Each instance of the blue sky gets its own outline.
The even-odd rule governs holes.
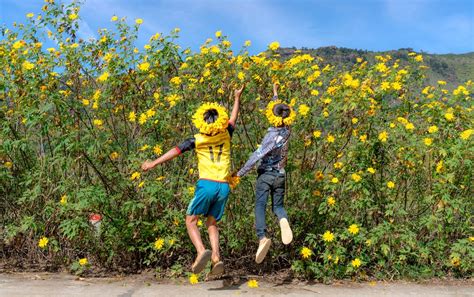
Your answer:
[[[142,18],[144,22],[141,29],[140,43],[145,44],[149,37],[157,32],[168,32],[177,27],[181,28],[179,44],[196,50],[208,37],[214,37],[214,32],[218,30],[229,36],[234,48],[238,49],[246,40],[252,40],[251,53],[263,52],[271,41],[279,41],[282,47],[305,47],[312,48],[335,45],[335,46],[378,51],[409,47],[431,53],[462,53],[474,51],[474,0],[316,0],[310,1],[270,0],[176,0],[172,1],[130,0],[86,0],[80,13],[82,20],[81,37],[88,38],[97,36],[97,29],[111,27],[110,17],[115,14],[121,17],[125,16],[131,24],[135,18]],[[0,23],[9,26],[15,21],[24,23],[26,12],[39,13],[44,1],[38,0],[0,0]]]

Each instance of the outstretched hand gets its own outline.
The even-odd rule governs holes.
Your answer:
[[[153,168],[154,166],[153,162],[148,160],[142,163],[144,164],[141,165],[141,169],[144,171],[147,171]]]
[[[273,85],[273,92],[274,96],[278,96],[278,94],[279,82],[275,82]]]
[[[240,98],[240,97],[242,93],[245,88],[245,86],[247,85],[243,84],[240,89],[238,89],[234,90],[234,96]]]

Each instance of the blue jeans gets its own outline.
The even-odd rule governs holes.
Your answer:
[[[267,201],[270,194],[272,198],[272,210],[279,220],[283,218],[289,219],[283,205],[285,189],[285,175],[275,171],[267,171],[265,172],[259,172],[256,185],[256,203],[255,210],[256,230],[257,236],[259,240],[266,236],[266,227],[265,216]]]

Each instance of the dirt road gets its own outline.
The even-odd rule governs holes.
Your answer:
[[[14,273],[10,274],[0,274],[0,296],[102,296],[115,296],[119,297],[138,296],[225,296],[357,296],[431,296],[474,296],[474,281],[433,281],[421,283],[397,282],[379,282],[361,283],[343,282],[330,285],[297,283],[292,284],[276,284],[260,280],[258,288],[249,288],[246,281],[234,278],[200,283],[195,285],[188,284],[185,279],[177,280],[157,280],[148,275],[106,278],[78,278],[68,274],[57,273],[53,274],[43,273]]]

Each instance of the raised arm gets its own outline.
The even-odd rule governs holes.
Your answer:
[[[148,160],[143,163],[141,167],[143,171],[147,171],[155,167],[156,166],[166,162],[173,159],[179,155],[180,151],[175,147],[176,148],[171,149],[163,155],[153,161]]]
[[[241,88],[234,91],[234,103],[230,119],[229,118],[229,122],[233,125],[231,126],[235,126],[237,120],[239,109],[240,102],[240,98],[245,87],[245,85],[244,84]]]
[[[279,83],[277,82],[276,81],[273,85],[273,98],[274,100],[278,98],[278,91]]]
[[[141,167],[143,171],[147,171],[153,168],[158,165],[166,162],[173,159],[186,151],[194,150],[195,146],[195,141],[194,137],[192,138],[186,139],[186,140],[177,146],[171,149],[163,155],[153,161],[148,160],[143,163]]]

